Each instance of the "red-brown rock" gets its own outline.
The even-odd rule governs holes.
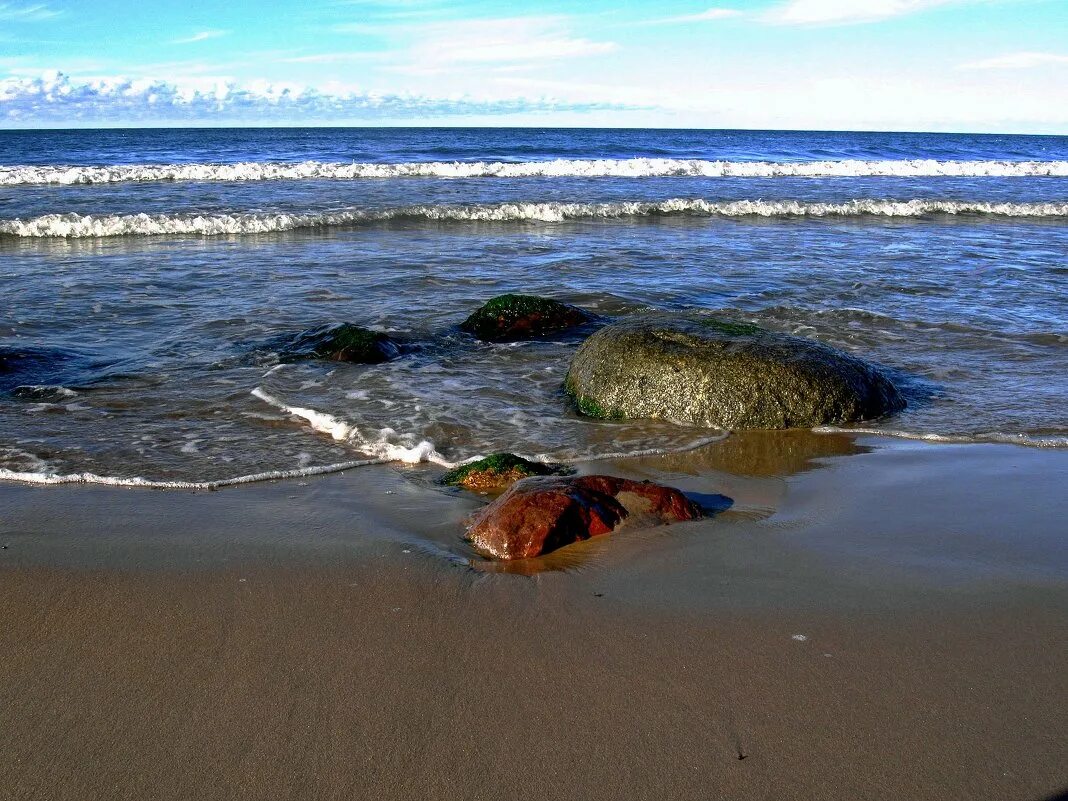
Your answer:
[[[473,546],[483,554],[504,560],[529,558],[546,553],[573,542],[610,533],[625,525],[647,524],[654,525],[695,519],[702,516],[700,508],[675,489],[648,482],[639,482],[608,476],[595,475],[576,477],[536,477],[523,480],[471,518],[467,535]]]

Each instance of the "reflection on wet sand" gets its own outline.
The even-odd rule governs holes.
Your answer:
[[[808,471],[819,467],[818,460],[830,457],[845,456],[870,452],[871,448],[857,443],[854,435],[838,433],[829,434],[815,433],[807,429],[757,430],[735,432],[726,438],[694,451],[622,461],[624,465],[642,464],[665,473],[700,475],[711,471],[751,477],[784,477]]]

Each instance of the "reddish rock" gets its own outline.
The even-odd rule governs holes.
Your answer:
[[[647,524],[654,525],[695,519],[702,516],[700,508],[675,489],[648,482],[637,482],[610,476],[594,475],[577,477],[539,477],[524,479],[478,513],[470,521],[467,537],[478,551],[486,555],[505,560],[529,558],[546,553],[573,542],[609,533],[625,525]]]

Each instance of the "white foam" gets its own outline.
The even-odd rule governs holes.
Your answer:
[[[45,397],[50,396],[54,398],[72,398],[77,396],[78,392],[69,388],[59,385],[20,385],[14,389],[15,393],[24,393],[24,396],[32,397],[35,394]]]
[[[0,234],[18,237],[43,238],[76,238],[144,235],[191,235],[208,236],[264,233],[349,226],[400,219],[466,222],[534,222],[553,223],[571,220],[668,216],[789,218],[793,217],[840,218],[884,217],[912,218],[936,215],[964,215],[1021,218],[1068,218],[1068,202],[1050,203],[978,202],[916,199],[903,201],[859,199],[838,203],[748,200],[724,201],[677,198],[668,200],[595,203],[565,203],[561,202],[410,206],[374,210],[357,208],[317,213],[147,214],[109,215],[52,214],[26,219],[0,220]]]
[[[286,413],[306,420],[313,430],[330,435],[335,441],[344,441],[359,451],[370,454],[376,462],[400,462],[408,464],[431,462],[449,468],[456,465],[443,457],[429,440],[416,441],[413,435],[401,434],[390,428],[381,429],[376,438],[367,438],[355,427],[332,415],[307,408],[291,406],[265,392],[257,386],[250,394]]]
[[[1033,435],[1021,433],[999,432],[985,432],[973,434],[943,434],[889,429],[829,426],[820,426],[812,430],[817,433],[840,433],[873,435],[949,444],[995,443],[1020,445],[1028,447],[1047,448],[1068,448],[1068,435]]]
[[[331,415],[307,408],[289,406],[264,392],[261,388],[257,387],[251,391],[252,395],[277,408],[289,414],[306,420],[314,430],[328,434],[336,441],[348,441],[356,431],[354,427]]]
[[[227,487],[266,481],[307,477],[332,473],[369,465],[386,463],[385,459],[359,459],[335,464],[297,469],[268,471],[212,481],[155,480],[138,477],[126,477],[104,476],[89,472],[70,474],[58,474],[50,472],[18,471],[0,468],[0,480],[42,485],[94,484],[119,487],[161,489],[215,490]]]
[[[626,159],[561,159],[521,162],[413,162],[409,163],[269,162],[158,164],[136,164],[105,166],[49,165],[0,166],[0,185],[61,185],[172,181],[204,181],[237,182],[283,180],[339,180],[413,178],[580,178],[707,177],[711,178],[850,177],[1068,177],[1068,161],[943,160],[923,159],[880,160],[827,160],[788,162],[655,158],[630,158]]]

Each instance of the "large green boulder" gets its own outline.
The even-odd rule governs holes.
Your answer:
[[[639,315],[601,329],[584,342],[571,362],[564,386],[581,413],[600,418],[658,418],[723,429],[772,429],[814,426],[875,418],[905,407],[905,400],[887,377],[871,364],[817,341],[776,333],[748,324],[729,322],[706,316],[658,314]]]
[[[462,330],[484,341],[497,342],[535,338],[576,327],[592,320],[592,315],[580,308],[547,298],[531,295],[507,294],[493,298],[469,316],[460,326]]]

